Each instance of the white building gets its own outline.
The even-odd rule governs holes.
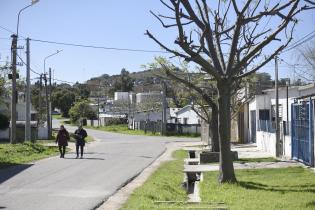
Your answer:
[[[192,105],[188,105],[184,107],[176,112],[177,123],[179,124],[183,124],[187,125],[188,124],[192,125],[201,124],[201,119],[196,112],[195,110],[194,112]]]
[[[128,101],[129,97],[129,92],[115,92],[114,95],[114,101]]]
[[[162,95],[160,92],[146,92],[144,93],[137,93],[136,96],[136,103],[142,103],[149,99],[156,101],[160,99],[161,99]]]
[[[272,156],[276,156],[276,140],[275,127],[276,123],[275,118],[275,107],[276,101],[274,89],[264,90],[262,95],[256,95],[248,104],[248,122],[249,138],[254,142],[256,142],[257,146],[264,151],[268,152]],[[279,88],[279,108],[280,134],[280,151],[281,155],[287,158],[291,158],[296,156],[290,152],[297,150],[293,145],[292,132],[298,132],[291,124],[295,117],[292,113],[292,106],[294,105],[299,106],[313,100],[312,98],[315,94],[315,84],[312,84],[304,86],[300,86],[284,87]],[[312,119],[314,119],[312,110],[314,110],[314,107],[308,112],[302,109],[297,111],[301,112],[310,113]],[[307,123],[310,128],[310,132],[314,132],[313,127],[314,123]],[[313,152],[314,157],[314,149],[311,147],[309,151]],[[297,100],[304,98],[306,100]],[[311,141],[314,142],[313,136]],[[311,143],[312,146],[315,143]]]

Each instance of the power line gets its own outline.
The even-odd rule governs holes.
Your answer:
[[[282,52],[283,53],[287,52],[299,46],[304,43],[309,41],[315,37],[315,30],[311,32],[306,35],[294,43],[289,46],[288,47],[287,49]]]
[[[17,56],[21,61],[24,65],[27,65],[21,57],[17,54]],[[38,75],[42,75],[41,74],[37,72],[31,68],[30,67],[31,72],[32,72]]]
[[[31,41],[46,43],[53,44],[69,46],[79,47],[88,48],[100,49],[109,50],[124,51],[137,52],[154,53],[164,53],[168,54],[170,53],[166,51],[150,50],[138,49],[126,48],[108,47],[103,46],[87,45],[71,43],[60,42],[52,41],[43,40],[35,39],[31,39]]]
[[[11,30],[5,27],[1,26],[0,27],[0,28],[10,33],[14,34],[16,33]]]

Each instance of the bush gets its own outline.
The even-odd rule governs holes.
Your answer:
[[[96,119],[97,117],[96,113],[89,104],[89,102],[85,100],[77,102],[73,107],[72,106],[69,112],[71,121],[75,123],[76,121],[77,123],[79,119],[83,118],[92,119]]]
[[[0,114],[0,130],[4,130],[8,128],[10,124],[10,120],[9,117],[3,114]]]

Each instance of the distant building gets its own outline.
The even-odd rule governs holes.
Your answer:
[[[129,97],[129,92],[115,92],[114,95],[114,101],[128,101]]]
[[[149,99],[151,99],[155,101],[159,101],[157,100],[161,99],[161,92],[153,91],[155,92],[151,92],[137,93],[136,96],[136,103],[142,103]]]

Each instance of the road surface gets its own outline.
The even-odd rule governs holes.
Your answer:
[[[9,168],[4,170],[0,170],[0,209],[25,210],[47,210],[66,209],[81,210],[93,209],[104,201],[132,178],[138,174],[158,157],[165,149],[165,144],[171,141],[196,141],[196,139],[139,136],[135,136],[111,133],[91,130],[87,130],[89,135],[93,136],[97,141],[85,147],[86,151],[84,159],[75,159],[75,153],[66,154],[65,159],[54,157],[32,163]],[[69,131],[74,129],[68,127]]]

